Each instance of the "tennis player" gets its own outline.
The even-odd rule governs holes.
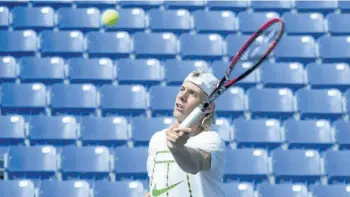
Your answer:
[[[149,153],[147,163],[147,169],[150,182],[150,191],[145,197],[223,197],[224,195],[221,186],[225,160],[224,150],[225,146],[224,142],[216,131],[211,130],[211,125],[214,120],[214,116],[215,104],[209,107],[199,122],[190,128],[178,128],[178,126],[190,113],[196,107],[203,102],[211,91],[215,89],[218,79],[208,72],[198,70],[189,74],[183,83],[176,98],[173,115],[174,114],[175,119],[174,123],[169,128],[156,132],[152,137],[149,144]]]

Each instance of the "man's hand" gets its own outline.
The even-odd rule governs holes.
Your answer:
[[[168,148],[172,148],[183,147],[186,143],[189,138],[189,134],[193,131],[192,130],[191,128],[170,128],[166,131],[167,143]]]
[[[143,197],[151,197],[150,193],[148,193]]]

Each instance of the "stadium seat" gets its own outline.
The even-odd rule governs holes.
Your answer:
[[[339,145],[339,149],[349,149],[350,147],[350,122],[349,122],[342,120],[337,120],[339,121],[335,121],[333,125],[335,136],[335,140],[338,145]]]
[[[348,92],[345,92],[344,97],[345,97],[345,101],[346,105],[345,103],[346,109],[347,114],[350,114],[350,90],[346,91]]]
[[[89,32],[86,37],[87,41],[87,52],[92,56],[108,56],[117,57],[128,56],[131,51],[132,51],[131,44],[131,40],[130,35],[126,32],[108,32],[104,33],[98,32]]]
[[[264,84],[264,87],[269,87],[273,88],[284,87],[289,88],[293,90],[297,90],[298,89],[306,86],[305,72],[304,69],[303,65],[299,63],[274,63],[266,62],[261,65],[259,70],[262,84]]]
[[[126,31],[131,32],[138,31],[142,31],[146,28],[145,11],[139,8],[133,8],[131,9],[118,9],[119,15],[124,17],[120,17],[115,25],[107,26],[105,27],[107,31],[117,31],[115,30],[122,31]]]
[[[73,0],[42,0],[38,1],[31,1],[32,5],[35,7],[49,6],[54,8],[67,7],[71,7],[73,3]]]
[[[144,162],[147,161],[148,153],[148,147],[141,147],[131,148],[123,147],[119,147],[115,149],[114,156],[115,161],[114,162],[114,171],[116,174],[116,179],[119,180],[123,178],[130,178],[143,179],[143,180],[147,178],[147,168]]]
[[[288,183],[276,184],[273,185],[268,183],[264,183],[260,185],[259,185],[257,190],[259,194],[260,197],[282,197],[280,196],[287,197],[307,197],[309,196],[307,187],[305,185]]]
[[[180,36],[180,48],[181,56],[185,59],[199,59],[197,58],[204,59],[221,59],[224,53],[224,42],[220,35],[216,34],[199,34],[195,35],[187,34],[185,33]]]
[[[35,187],[32,181],[19,179],[20,180],[1,180],[0,183],[0,190],[2,191],[2,195],[4,196],[19,197],[35,197]]]
[[[288,181],[308,183],[313,183],[318,181],[323,174],[321,164],[321,160],[320,156],[318,152],[313,150],[285,150],[280,149],[274,150],[271,154],[273,162],[272,165],[273,173],[276,179],[276,183],[279,183]]]
[[[53,177],[58,169],[57,160],[57,153],[55,147],[51,146],[44,146],[26,147],[23,146],[19,147],[10,147],[8,155],[8,163],[6,167],[6,171],[7,171],[11,179],[20,178],[40,178],[44,179],[48,178]]]
[[[349,12],[350,8],[350,2],[346,1],[338,1],[338,8],[344,12]]]
[[[69,69],[69,78],[71,82],[76,83],[92,83],[96,84],[111,83],[115,78],[116,80],[116,72],[115,67],[111,59],[105,58],[91,58],[87,59],[83,58],[73,58],[68,60],[67,62]]]
[[[178,51],[177,48],[177,39],[175,35],[171,33],[148,33],[138,32],[134,34],[134,47],[135,55],[138,57],[144,57],[148,58],[149,57],[170,58],[175,57]]]
[[[333,37],[327,36],[323,36],[318,39],[319,53],[321,58],[325,61],[329,62],[333,62],[346,61],[350,54],[350,47],[349,43],[350,41],[350,37],[346,36],[331,36]]]
[[[243,115],[245,110],[246,110],[246,105],[244,91],[242,88],[236,87],[232,87],[229,89],[223,94],[219,97],[217,99],[215,102],[215,112],[217,116],[226,117],[230,117],[230,118],[234,117],[241,116]]]
[[[328,63],[320,64],[314,63],[310,63],[312,64],[308,64],[306,68],[307,72],[307,76],[309,85],[314,89],[317,88],[335,88],[339,89],[343,91],[349,88],[350,86],[350,78],[347,76],[350,76],[350,69],[348,64],[342,63],[332,63],[334,64]]]
[[[110,8],[114,8],[117,2],[117,0],[74,0],[74,3],[76,3],[77,7],[97,7],[101,9]]]
[[[325,14],[329,12],[332,12],[336,10],[338,6],[338,1],[336,0],[323,1],[321,0],[311,2],[306,0],[295,0],[295,9],[300,12],[314,12],[316,11],[321,12]]]
[[[247,147],[266,148],[271,149],[276,148],[281,145],[283,141],[282,130],[281,126],[279,121],[271,119],[262,119],[246,120],[241,118],[233,120],[233,125],[234,137],[238,147]]]
[[[239,30],[240,32],[249,34],[254,32],[258,30],[261,26],[269,20],[276,17],[280,17],[279,16],[276,12],[247,12],[243,11],[245,12],[240,12],[237,14],[237,18],[239,25]]]
[[[129,133],[128,124],[127,120],[123,117],[100,117],[102,118],[94,117],[83,117],[80,121],[80,136],[84,145],[91,145],[116,146],[121,145],[126,143],[131,137]]]
[[[6,28],[4,29],[8,28],[8,27],[10,23],[10,16],[9,9],[7,7],[1,6],[0,7],[0,28]]]
[[[314,197],[327,197],[331,196],[344,197],[348,196],[349,190],[349,186],[345,184],[343,184],[339,183],[341,184],[329,185],[323,185],[319,184],[313,187],[312,189],[312,193]]]
[[[248,0],[232,1],[223,1],[211,0],[207,0],[207,4],[209,9],[212,10],[226,10],[239,11],[248,9],[249,5],[250,7],[250,3]]]
[[[226,196],[231,197],[229,196],[240,197],[254,197],[254,188],[252,184],[243,182],[227,182],[229,183],[225,183],[221,186],[224,191],[225,195]]]
[[[49,181],[42,181],[39,189],[39,193],[40,197],[58,197],[62,196],[69,197],[90,197],[90,187],[87,181],[81,180],[58,181],[53,181],[51,180]]]
[[[109,172],[111,169],[109,161],[110,151],[106,147],[100,146],[78,147],[80,148],[69,146],[71,147],[66,147],[62,148],[61,157],[61,164],[62,174],[64,179],[68,179],[72,177],[75,178],[91,179],[98,180],[104,178],[108,178]]]
[[[350,32],[350,24],[348,20],[347,20],[350,16],[350,14],[342,13],[343,14],[331,13],[326,16],[328,31],[330,33],[333,35],[338,35],[349,34]]]
[[[41,8],[35,7],[30,8],[28,7],[16,7],[12,10],[12,14],[13,20],[12,22],[14,29],[31,29],[38,30],[49,29],[53,29],[55,25],[55,14],[54,10],[50,7],[39,7]]]
[[[2,94],[1,103],[3,112],[14,112],[16,113],[21,112],[25,113],[28,112],[33,113],[37,113],[44,112],[47,103],[46,92],[46,88],[43,84],[39,83],[25,84],[20,84],[9,83],[5,84],[2,84]],[[22,95],[26,95],[25,97]]]
[[[140,0],[136,1],[132,0],[119,0],[118,3],[122,8],[127,8],[140,7],[144,9],[146,9],[157,8],[163,4],[164,0]]]
[[[251,112],[253,117],[268,117],[281,118],[283,119],[291,116],[295,111],[293,100],[293,95],[290,89],[282,88],[274,89],[276,88],[263,88],[265,89],[252,88],[247,91],[249,111]]]
[[[219,33],[224,35],[227,34],[235,33],[237,31],[237,27],[235,15],[233,12],[229,11],[210,11],[198,10],[193,13],[195,30],[199,33]]]
[[[232,127],[231,126],[231,120],[227,118],[223,118],[217,117],[216,116],[214,124],[212,124],[212,130],[218,132],[220,136],[225,142],[227,144],[228,144],[234,140],[234,136]]]
[[[284,0],[272,1],[274,0],[265,1],[253,0],[249,3],[251,3],[251,8],[256,11],[267,11],[284,12],[290,10],[293,6],[293,1],[291,0]]]
[[[321,151],[326,149],[333,145],[333,139],[332,135],[330,122],[326,120],[297,120],[291,119],[284,122],[283,124],[285,135],[285,141],[289,144],[289,148],[302,148],[317,149]]]
[[[94,188],[94,196],[97,197],[132,197],[143,196],[144,194],[144,187],[140,181],[136,181],[124,180],[123,181],[111,182],[106,182],[100,181],[95,183]]]
[[[278,62],[279,61],[288,61],[309,62],[315,60],[316,56],[316,47],[315,40],[310,36],[285,36],[283,37],[282,37],[279,43],[276,47],[274,51],[274,54]]]
[[[25,126],[25,121],[23,117],[21,116],[15,115],[12,115],[8,116],[0,116],[0,126],[1,130],[0,137],[0,144],[6,146],[20,144],[24,144],[24,141],[26,137]]]
[[[43,54],[48,56],[57,55],[77,56],[82,55],[82,54],[85,50],[84,45],[84,36],[82,32],[76,31],[52,31],[46,30],[42,32],[41,36],[40,49]]]
[[[151,118],[141,117],[136,117],[131,120],[132,139],[135,145],[141,145],[148,146],[150,140],[153,135],[154,134],[159,131],[166,129],[173,123],[173,119],[168,117],[155,117]]]
[[[316,118],[335,119],[341,117],[343,113],[342,102],[342,96],[340,91],[335,89],[312,90],[303,89],[296,91],[296,97],[297,109],[301,116],[301,118]]]
[[[150,94],[150,107],[154,116],[159,115],[167,115],[172,116],[175,105],[175,102],[178,92],[179,94],[180,88],[179,86],[170,86],[166,87],[160,86],[154,86],[152,87],[151,87],[149,92]]]
[[[224,180],[228,181],[229,180],[239,180],[240,182],[245,181],[259,182],[267,179],[267,175],[269,174],[269,160],[268,155],[266,151],[262,149],[237,149],[235,150],[227,150],[225,155],[226,159],[224,173]]]
[[[51,92],[51,107],[54,113],[60,112],[64,112],[76,114],[81,114],[94,112],[97,105],[97,94],[95,86],[91,84],[53,84]]]
[[[3,171],[4,168],[5,156],[8,152],[9,151],[9,147],[7,146],[1,147],[0,145],[0,169]]]
[[[20,59],[19,63],[20,67],[20,72],[19,76],[22,82],[33,82],[52,83],[61,82],[64,80],[65,76],[65,63],[63,59],[59,57],[43,57],[39,58],[35,57],[25,57]]]
[[[103,85],[100,90],[101,98],[100,105],[102,110],[105,114],[110,113],[129,116],[132,115],[138,115],[145,114],[147,107],[148,109],[147,96],[147,92],[144,86],[136,85],[121,85],[117,86],[109,85]]]
[[[203,9],[206,5],[207,2],[205,0],[191,1],[169,1],[165,0],[164,2],[164,6],[168,9],[181,9],[181,8],[189,10]]]
[[[100,12],[98,9],[94,8],[61,8],[57,11],[58,19],[58,27],[62,30],[77,30],[77,29],[86,31],[97,30],[100,26]],[[76,20],[71,20],[74,19]]]
[[[0,43],[2,43],[0,46],[0,54],[5,54],[22,55],[20,56],[27,55],[31,55],[35,53],[37,49],[37,43],[38,41],[37,36],[35,32],[31,30],[20,30],[16,31],[0,31]]]
[[[154,9],[149,11],[150,29],[154,32],[168,32],[181,33],[190,31],[192,27],[191,20],[191,16],[188,10],[164,10]]]
[[[17,76],[17,71],[16,60],[14,57],[10,56],[2,56],[4,57],[0,57],[0,82],[11,82],[15,81],[15,80]]]
[[[326,173],[328,179],[328,183],[331,184],[338,182],[349,182],[350,172],[348,165],[350,162],[350,151],[346,150],[342,151],[337,151],[331,150],[326,152],[324,157],[325,163],[325,175]]]
[[[325,28],[325,24],[323,15],[319,13],[293,13],[289,12],[284,14],[283,15],[282,17],[285,22],[285,30],[287,34],[293,35],[312,35],[316,37],[321,35],[325,33],[326,29]]]
[[[49,144],[57,146],[68,145],[74,145],[76,140],[78,139],[77,126],[77,122],[75,118],[71,116],[54,116],[50,117],[46,116],[33,116],[28,119],[29,129],[29,137],[31,145],[44,144]]]
[[[231,34],[226,37],[226,43],[227,47],[226,51],[229,56],[232,57],[236,54],[246,41],[248,41],[249,37],[248,35],[241,35]]]
[[[198,60],[181,60],[171,59],[164,62],[164,67],[165,79],[167,83],[167,85],[181,85],[186,77],[192,72],[198,69],[209,70],[210,67],[206,61]],[[174,72],[175,73],[177,74],[175,76]]]

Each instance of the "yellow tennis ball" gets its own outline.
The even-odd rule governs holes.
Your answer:
[[[108,26],[112,26],[116,24],[119,18],[119,14],[116,10],[110,9],[109,9],[105,11],[104,12],[102,16],[102,21],[104,25]]]

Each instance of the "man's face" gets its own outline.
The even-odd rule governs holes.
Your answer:
[[[193,110],[195,108],[201,103],[203,102],[206,96],[206,95],[199,87],[194,84],[190,82],[184,82],[180,89],[180,90],[176,98],[176,100],[174,110],[174,115],[178,122],[182,122]]]

